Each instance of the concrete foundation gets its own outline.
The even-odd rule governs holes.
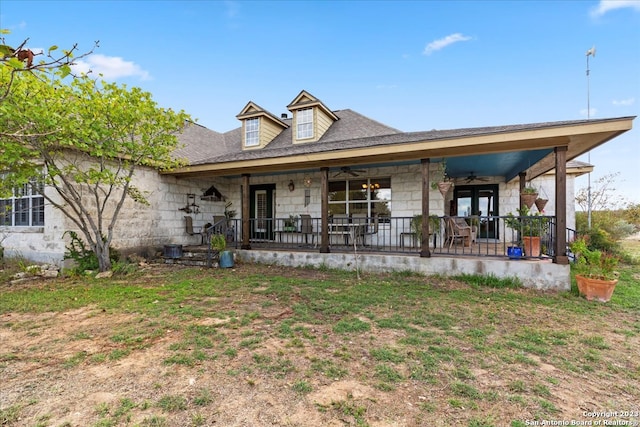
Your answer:
[[[525,287],[539,289],[563,291],[570,290],[570,265],[560,265],[544,260],[516,260],[470,257],[439,257],[423,258],[416,256],[362,253],[357,255],[357,264],[360,272],[378,272],[409,271],[427,275],[453,276],[463,274],[492,275],[501,278],[510,278],[517,277]],[[306,267],[338,269],[355,271],[356,261],[354,254],[339,253],[296,252],[253,250],[236,250],[236,256],[239,261],[272,264],[294,267]]]

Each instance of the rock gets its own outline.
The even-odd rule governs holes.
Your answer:
[[[101,272],[96,275],[95,278],[99,279],[104,278],[108,278],[112,277],[113,273],[113,271],[104,271],[106,272]]]

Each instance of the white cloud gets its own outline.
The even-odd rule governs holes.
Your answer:
[[[424,55],[429,55],[434,52],[442,49],[452,44],[459,42],[471,40],[472,38],[464,35],[460,33],[454,33],[443,38],[430,42],[425,48],[423,52]]]
[[[142,80],[148,80],[150,77],[149,73],[141,68],[133,62],[123,60],[121,57],[111,57],[100,54],[93,54],[82,60],[77,61],[73,68],[75,72],[87,73],[90,71],[96,76],[102,73],[104,80],[115,80],[122,77],[138,76]]]
[[[599,4],[591,10],[591,17],[598,17],[603,15],[610,11],[623,8],[631,8],[640,11],[640,1],[636,0],[600,0]]]
[[[634,104],[635,102],[635,98],[627,98],[629,99],[619,100],[613,100],[612,103],[615,106],[630,106]]]

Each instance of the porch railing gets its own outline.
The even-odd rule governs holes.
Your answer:
[[[544,259],[554,255],[555,239],[554,232],[555,216],[486,216],[458,217],[442,216],[433,219],[427,238],[430,251],[434,254],[461,256],[475,256],[508,257],[510,247],[519,247],[522,251],[522,259]],[[379,218],[352,218],[348,220],[349,225],[357,221],[363,226],[349,228],[344,224],[330,221],[329,247],[332,252],[354,251],[354,243],[359,252],[417,253],[421,251],[421,228],[416,217],[381,217]],[[302,229],[300,220],[292,222],[290,218],[265,218],[261,219],[249,219],[251,248],[292,249],[296,250],[317,251],[321,245],[321,218],[311,218],[311,228]],[[242,242],[242,221],[238,219],[228,220],[228,246],[239,248]],[[575,230],[566,229],[566,242],[571,242],[576,236]],[[540,252],[536,252],[536,240],[540,241]],[[528,239],[537,236],[539,239]]]

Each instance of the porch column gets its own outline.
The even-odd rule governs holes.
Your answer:
[[[523,207],[522,193],[526,185],[526,173],[520,171],[519,176],[519,209]]]
[[[421,246],[420,257],[431,257],[431,253],[429,247],[429,224],[430,208],[429,204],[430,194],[430,185],[429,174],[430,158],[421,159],[422,185],[422,212],[421,235]]]
[[[241,249],[251,250],[250,241],[250,174],[242,174],[242,240]]]
[[[330,253],[329,244],[328,221],[328,193],[329,171],[329,167],[321,167],[321,223],[320,225],[321,229],[320,238],[321,240],[319,253]]]
[[[566,233],[567,222],[566,215],[567,204],[566,185],[566,172],[567,150],[567,146],[555,147],[555,213],[556,219],[554,233],[555,237],[554,258],[552,262],[566,266],[569,262],[566,251],[567,238]]]

